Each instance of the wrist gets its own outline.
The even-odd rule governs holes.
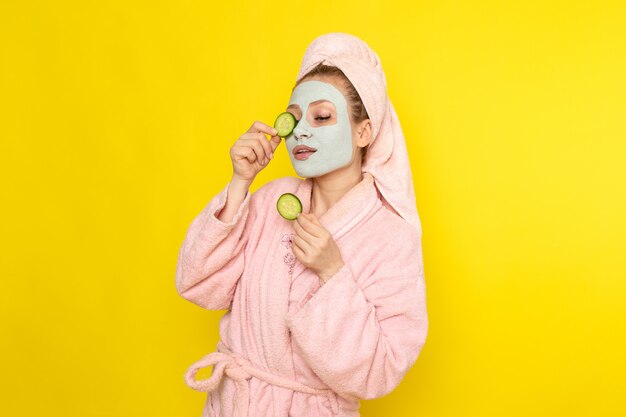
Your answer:
[[[249,190],[250,187],[253,181],[252,180],[248,180],[242,179],[234,175],[233,176],[230,181],[230,189],[234,191],[242,194],[245,196]]]
[[[253,183],[253,179],[246,179],[242,178],[235,174],[233,174],[231,178],[231,183],[235,184],[239,186],[244,186],[248,187]]]
[[[322,285],[332,278],[338,271],[342,269],[345,264],[343,261],[342,262],[332,269],[328,271],[321,272],[317,275],[320,279]]]

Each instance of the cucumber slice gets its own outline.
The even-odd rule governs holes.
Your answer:
[[[277,203],[277,209],[280,215],[284,218],[288,220],[295,220],[298,213],[302,213],[302,204],[298,197],[291,193],[284,193],[278,198]]]
[[[289,136],[295,127],[297,123],[297,121],[295,117],[292,113],[288,112],[283,112],[278,115],[275,121],[274,126],[277,130],[280,137],[285,137]]]

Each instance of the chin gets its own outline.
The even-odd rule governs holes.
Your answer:
[[[313,178],[317,176],[317,175],[314,174],[306,171],[300,170],[296,170],[297,175],[304,178]]]
[[[301,177],[308,178],[312,178],[320,176],[320,174],[312,171],[303,167],[295,168],[295,165],[294,168],[297,174]]]
[[[315,178],[322,177],[333,171],[320,173],[318,172],[311,172],[307,170],[299,169],[300,170],[296,170],[296,172],[300,177],[309,178]]]
[[[325,169],[320,172],[320,168],[319,164],[307,164],[307,160],[301,161],[291,157],[291,162],[294,169],[299,176],[305,178],[316,178],[321,177],[350,165],[351,161],[349,160],[344,164],[340,166],[336,167],[329,167],[327,163]]]

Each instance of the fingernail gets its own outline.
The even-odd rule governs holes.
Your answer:
[[[273,151],[270,155],[270,159],[273,159],[274,156]]]
[[[273,128],[272,131],[272,132],[275,136],[277,133],[277,129]]]

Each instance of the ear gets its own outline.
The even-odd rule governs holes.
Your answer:
[[[357,131],[359,135],[358,141],[357,142],[360,147],[365,147],[370,143],[372,131],[371,130],[371,123],[370,119],[366,119],[359,123]]]

